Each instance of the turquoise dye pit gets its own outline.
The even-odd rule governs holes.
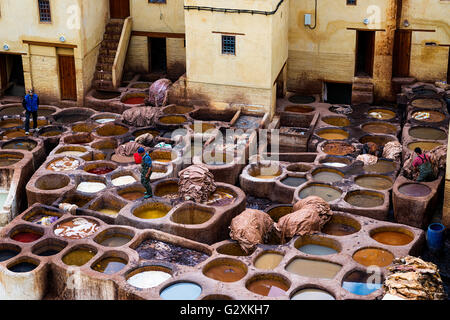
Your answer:
[[[200,286],[196,284],[192,283],[177,283],[170,286],[163,290],[160,295],[162,299],[167,300],[193,300],[197,299],[200,295],[202,290]]]
[[[297,249],[300,251],[307,254],[314,255],[328,255],[338,253],[335,249],[328,247],[320,245],[312,244],[307,244]]]
[[[365,283],[355,282],[348,282],[344,281],[342,287],[346,290],[354,294],[359,295],[368,295],[373,292],[381,288],[382,284]]]

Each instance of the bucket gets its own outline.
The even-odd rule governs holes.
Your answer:
[[[445,226],[440,223],[433,223],[428,226],[427,235],[427,240],[428,248],[433,251],[438,251],[442,246],[444,230],[445,230]]]

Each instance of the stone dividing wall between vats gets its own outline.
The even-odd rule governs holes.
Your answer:
[[[230,299],[258,299],[285,300],[290,298],[300,290],[306,288],[317,288],[329,292],[337,300],[353,299],[360,300],[372,300],[382,296],[382,288],[364,296],[353,294],[342,288],[343,277],[356,270],[367,272],[367,268],[352,259],[354,253],[363,248],[377,248],[389,251],[396,258],[411,254],[415,255],[424,243],[424,232],[418,229],[339,212],[333,214],[354,220],[361,227],[356,233],[345,236],[335,236],[318,233],[311,236],[295,237],[285,244],[258,245],[256,250],[248,256],[236,256],[220,249],[225,245],[236,243],[228,239],[211,246],[155,230],[144,230],[123,226],[109,225],[96,218],[81,215],[73,216],[56,208],[35,204],[19,216],[9,225],[0,232],[0,248],[20,251],[17,255],[0,263],[0,298],[5,299],[42,299],[49,293],[64,299],[161,299],[160,293],[172,284],[183,282],[191,282],[201,286],[201,292],[197,299],[208,299],[219,294]],[[189,266],[157,260],[143,260],[135,250],[146,239],[153,239],[202,252],[210,257],[194,266]],[[302,277],[289,272],[284,268],[296,258],[337,263],[342,267],[332,279]],[[59,223],[69,221],[75,217],[87,219],[98,224],[99,228],[95,233],[83,239],[77,240],[56,236],[53,231]],[[226,259],[245,267],[245,276],[236,282],[227,283],[214,280],[203,274],[208,267]],[[289,287],[285,295],[274,298],[262,296],[249,291],[246,287],[250,280],[263,276],[283,280]],[[144,270],[165,270],[173,277],[150,289],[139,289],[127,283],[127,278],[139,269]],[[384,245],[371,238],[372,233],[378,231],[390,230],[411,234],[414,240],[403,246]],[[339,252],[328,256],[315,256],[298,251],[299,240],[303,243],[315,243],[332,242]],[[67,266],[62,261],[63,256],[78,248],[88,248],[94,251],[94,256],[81,267]],[[126,260],[126,265],[122,270],[110,275],[94,271],[91,267],[108,256]],[[283,255],[282,261],[272,270],[257,269],[254,265],[256,259],[266,252],[277,252]],[[125,234],[131,237],[129,242],[119,247],[105,247],[99,244],[108,232],[112,234]],[[31,243],[21,243],[10,238],[19,231],[33,230],[43,236]],[[48,226],[39,226],[29,221],[33,216],[44,213],[58,217],[57,221]],[[38,266],[33,270],[25,273],[16,273],[8,269],[21,262],[28,262]],[[59,252],[52,256],[40,256],[39,253],[52,246],[57,247]],[[381,275],[386,277],[386,267],[380,267]],[[17,290],[17,280],[21,283],[21,290]],[[33,288],[33,290],[23,290],[23,288]]]

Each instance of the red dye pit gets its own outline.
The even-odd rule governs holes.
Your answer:
[[[130,98],[124,101],[125,104],[143,104],[145,100],[145,98],[143,97],[132,97],[134,98]]]
[[[95,168],[88,171],[88,172],[93,174],[100,175],[106,174],[113,171],[115,169],[111,168],[103,167],[98,167],[100,168]]]
[[[20,232],[12,237],[13,240],[25,243],[27,243],[35,241],[41,237],[41,235],[35,233],[27,232]]]

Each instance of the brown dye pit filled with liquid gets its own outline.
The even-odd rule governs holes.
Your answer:
[[[384,134],[388,134],[395,135],[397,131],[396,127],[392,125],[385,123],[370,123],[362,126],[362,129],[366,132],[371,133]]]
[[[344,131],[345,130],[331,129],[325,129],[327,130],[322,130],[318,132],[317,133],[318,136],[324,139],[329,140],[343,140],[347,139],[349,135],[348,132]]]
[[[322,228],[321,232],[327,234],[335,236],[344,236],[352,234],[358,232],[358,230],[352,226],[347,224],[340,223],[336,223],[332,222],[334,223],[328,223]]]
[[[246,275],[246,271],[241,268],[237,266],[229,265],[223,264],[225,265],[219,265],[210,267],[204,272],[205,276],[223,282],[233,282],[237,281],[241,279]]]
[[[286,271],[297,274],[304,277],[317,278],[329,279],[333,279],[340,270],[341,270],[342,266],[334,263],[322,261],[310,260],[301,258],[297,258],[286,266]]]
[[[421,98],[419,99],[415,99],[415,100],[411,102],[411,105],[418,108],[422,108],[437,109],[442,107],[442,103],[438,100],[434,99],[425,99]]]
[[[355,151],[354,147],[351,145],[345,143],[333,142],[332,143],[328,143],[323,146],[322,148],[323,152],[324,152],[330,155],[345,155],[350,154]]]
[[[144,196],[144,192],[134,191],[132,192],[127,192],[120,194],[121,197],[128,200],[133,201],[143,197]]]
[[[254,264],[256,268],[261,269],[267,270],[271,270],[277,267],[280,263],[283,258],[283,254],[268,252],[270,253],[264,253],[256,259],[255,263]]]
[[[26,136],[25,131],[21,130],[17,130],[9,132],[8,132],[3,135],[9,139],[11,139],[20,137],[24,137]]]
[[[20,120],[12,120],[10,121],[1,121],[0,124],[0,128],[10,128],[20,126],[24,123]]]
[[[386,190],[391,188],[393,184],[391,180],[386,177],[378,176],[360,176],[355,179],[355,183],[360,186],[365,188],[379,190]]]
[[[370,266],[375,265],[380,267],[384,267],[390,264],[394,258],[393,254],[385,250],[376,248],[365,248],[367,249],[362,249],[358,251],[353,255],[353,259],[357,262],[365,266]]]
[[[396,164],[392,161],[378,160],[378,162],[372,165],[370,165],[364,166],[364,170],[368,172],[381,174],[390,172],[395,171],[396,167]]]
[[[273,297],[277,297],[285,295],[287,290],[289,290],[289,286],[288,286],[283,282],[278,280],[266,279],[262,279],[260,280],[252,281],[247,287],[248,290],[257,294],[264,296]]]
[[[166,116],[159,118],[159,121],[164,124],[181,124],[187,121],[187,118],[183,116]]]
[[[330,125],[334,126],[343,127],[348,126],[350,125],[350,121],[346,118],[342,117],[326,117],[322,119],[322,121]]]
[[[389,120],[395,118],[395,113],[392,111],[385,109],[373,109],[369,111],[369,115],[372,119],[373,118],[381,120]]]
[[[372,195],[374,194],[358,193],[353,193],[355,194],[350,194],[346,197],[345,201],[350,204],[357,207],[362,207],[367,208],[376,207],[381,205],[384,203],[384,199],[380,196]]]
[[[103,259],[92,266],[92,269],[98,272],[110,275],[110,274],[114,274],[118,272],[124,268],[127,264],[127,261],[123,259],[114,257],[109,257],[111,258],[107,258]]]
[[[22,160],[21,158],[17,158],[12,156],[0,156],[0,166],[9,166],[14,164]]]
[[[427,186],[423,184],[415,183],[408,183],[402,185],[398,188],[399,192],[405,195],[413,197],[423,197],[428,195],[431,193],[431,189]]]
[[[63,131],[55,130],[49,130],[51,131],[47,131],[40,134],[40,136],[49,137],[53,136],[57,136],[63,133],[61,132]]]
[[[34,149],[37,145],[37,142],[30,140],[18,140],[20,141],[15,141],[9,142],[3,145],[2,149],[21,150],[25,150],[30,151]]]
[[[380,243],[388,245],[397,246],[401,246],[405,245],[409,243],[413,240],[413,237],[404,233],[400,232],[390,231],[385,231],[383,232],[378,232],[371,236],[373,239]]]
[[[442,145],[441,143],[428,141],[418,141],[420,142],[415,142],[408,144],[408,149],[413,150],[418,147],[422,149],[422,151],[429,151],[437,147]]]
[[[409,130],[409,135],[410,135],[415,138],[419,139],[432,140],[443,140],[447,139],[447,134],[442,130],[434,128],[428,127],[414,127]]]
[[[65,255],[62,259],[62,261],[67,265],[72,266],[82,266],[85,264],[95,256],[95,252],[91,250],[87,249],[79,249],[71,252]]]
[[[419,111],[415,112],[412,114],[412,118],[418,121],[429,122],[433,123],[434,122],[440,122],[444,120],[446,116],[442,113],[437,111],[428,110],[426,111]]]

